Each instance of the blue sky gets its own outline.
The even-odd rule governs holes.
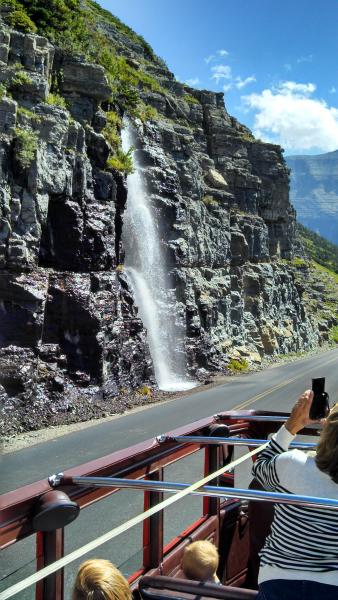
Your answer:
[[[120,0],[99,0],[100,4],[109,10],[147,40],[158,55],[162,57],[178,79],[198,88],[224,91],[227,111],[251,128],[260,139],[281,143],[287,154],[313,154],[338,149],[338,0]]]

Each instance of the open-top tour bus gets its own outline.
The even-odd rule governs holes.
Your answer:
[[[62,600],[70,597],[70,591],[78,565],[89,557],[100,556],[113,561],[128,578],[135,595],[139,594],[146,600],[211,598],[248,599],[257,595],[258,553],[269,530],[273,514],[273,502],[279,502],[330,507],[338,511],[337,500],[265,492],[252,482],[249,487],[237,488],[237,470],[240,462],[249,466],[270,434],[276,431],[287,418],[286,413],[255,411],[229,411],[190,424],[173,431],[12,491],[1,496],[1,547],[5,568],[1,583],[0,600],[11,598],[45,600]],[[218,576],[222,585],[184,580],[180,565],[184,549],[191,540],[208,539],[218,546],[220,557]],[[312,442],[297,441],[293,446],[309,450],[316,445]],[[317,430],[307,428],[301,434],[314,436]]]

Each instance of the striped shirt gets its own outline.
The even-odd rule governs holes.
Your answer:
[[[323,508],[276,504],[274,518],[270,534],[261,553],[261,561],[259,582],[271,579],[293,579],[312,580],[332,585],[338,585],[338,512]],[[295,437],[283,426],[273,437],[269,445],[258,456],[253,467],[253,474],[266,490],[278,492],[338,499],[338,485],[334,483],[328,475],[320,471],[316,466],[313,453],[307,454],[296,449],[288,451],[289,444]]]

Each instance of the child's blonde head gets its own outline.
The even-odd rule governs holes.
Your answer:
[[[131,600],[131,592],[128,583],[124,577],[120,572],[110,561],[102,559],[93,559],[85,561],[80,567],[75,582],[73,590],[72,600]]]
[[[217,580],[216,573],[218,567],[219,559],[217,548],[210,542],[206,540],[200,540],[192,543],[185,548],[182,563],[182,568],[185,576],[189,579],[203,581],[210,579]]]

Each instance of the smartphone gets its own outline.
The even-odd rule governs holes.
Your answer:
[[[325,378],[316,378],[312,380],[312,390],[314,394],[309,414],[310,420],[319,420],[326,417],[328,414],[330,409],[329,404],[329,395],[325,391]]]

